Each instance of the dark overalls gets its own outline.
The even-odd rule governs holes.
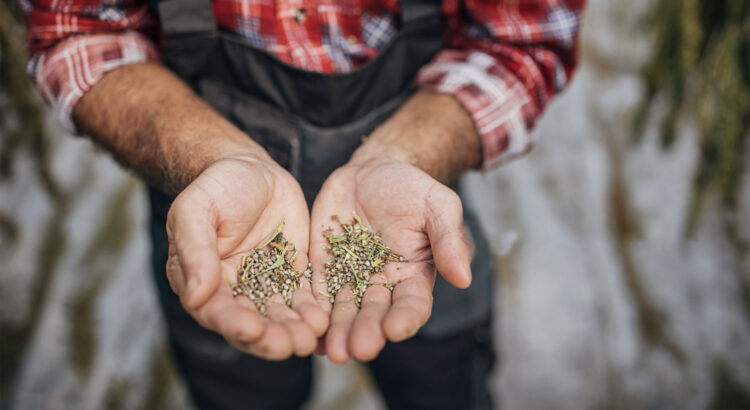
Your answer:
[[[417,71],[443,47],[439,0],[401,0],[401,26],[397,34],[372,61],[349,73],[322,74],[293,67],[235,35],[217,30],[209,0],[163,0],[157,3],[165,39],[163,54],[164,62],[214,108],[264,147],[275,160],[291,172],[300,183],[308,204],[312,204],[323,182],[332,171],[345,164],[364,136],[389,117],[415,90],[413,79]],[[400,343],[390,343],[369,366],[388,406],[392,408],[487,408],[492,405],[485,385],[494,360],[489,329],[492,297],[492,271],[487,244],[472,213],[467,209],[464,216],[475,250],[472,262],[473,283],[468,290],[457,290],[438,276],[434,292],[434,306],[431,318],[414,338]],[[240,352],[228,346],[221,336],[202,328],[183,310],[177,297],[170,289],[165,274],[168,244],[165,229],[166,215],[171,199],[151,188],[153,259],[154,274],[176,361],[198,406],[202,408],[296,408],[302,405],[311,391],[312,359],[295,357],[281,362],[269,362]]]

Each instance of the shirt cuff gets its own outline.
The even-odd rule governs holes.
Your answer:
[[[32,56],[29,69],[44,99],[50,106],[54,114],[68,131],[76,132],[72,116],[73,108],[77,102],[105,73],[123,65],[149,61],[159,61],[160,56],[156,46],[140,32],[128,31],[122,33],[81,35],[71,37],[50,49]]]
[[[528,152],[535,142],[530,131],[540,111],[522,82],[509,70],[488,54],[474,50],[442,50],[431,63],[421,69],[417,76],[417,83],[420,89],[450,94],[457,98],[472,117],[482,141],[483,154],[482,169],[488,170]]]

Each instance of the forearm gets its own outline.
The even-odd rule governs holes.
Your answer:
[[[135,170],[153,184],[168,193],[177,194],[209,165],[219,159],[227,157],[242,157],[270,159],[262,148],[205,103],[177,77],[162,65],[151,63],[125,65],[108,73],[81,98],[74,108],[74,120],[78,128],[111,152],[119,162]]]
[[[411,98],[389,119],[374,131],[352,157],[352,162],[363,162],[375,160],[389,160],[406,162],[424,171],[436,179],[447,184],[453,181],[464,172],[478,167],[482,157],[481,141],[471,117],[454,97],[443,94],[420,91]]]

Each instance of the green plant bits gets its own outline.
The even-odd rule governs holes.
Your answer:
[[[292,297],[295,290],[300,287],[301,279],[311,280],[311,272],[310,263],[304,272],[300,273],[294,269],[293,264],[298,252],[293,243],[285,238],[282,232],[285,222],[282,220],[271,237],[258,247],[252,250],[241,258],[241,262],[237,274],[237,283],[232,285],[233,296],[245,295],[253,302],[260,313],[265,314],[267,302],[277,294],[281,295],[287,306],[291,306]]]
[[[345,224],[337,215],[331,218],[340,224],[344,233],[336,236],[330,228],[322,232],[329,244],[324,248],[332,257],[325,264],[327,292],[320,291],[320,293],[328,298],[332,304],[337,294],[343,287],[349,286],[354,294],[354,304],[360,308],[365,291],[372,285],[381,285],[392,291],[396,285],[388,282],[384,283],[371,282],[372,276],[382,272],[388,262],[407,262],[404,258],[394,252],[388,247],[384,245],[379,235],[364,225],[359,217],[354,212],[353,219],[349,224]]]

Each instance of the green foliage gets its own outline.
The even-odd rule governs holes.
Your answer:
[[[49,162],[49,140],[45,131],[44,110],[34,86],[26,71],[26,34],[13,0],[1,0],[0,5],[0,98],[0,150],[0,180],[11,177],[13,159],[19,150],[26,150],[31,152],[39,179],[47,193],[58,203],[61,199],[61,192],[50,171]]]
[[[742,172],[742,157],[750,125],[750,3],[746,0],[662,0],[656,5],[648,25],[652,29],[656,44],[656,53],[643,72],[646,88],[646,101],[636,119],[636,127],[642,127],[647,113],[658,97],[666,97],[668,109],[662,124],[662,140],[666,147],[674,141],[676,124],[681,115],[690,116],[697,124],[701,145],[701,160],[695,179],[695,193],[689,224],[689,234],[693,230],[707,192],[718,188],[726,208],[735,209],[739,178]],[[642,129],[638,128],[636,135],[642,135]]]
[[[36,301],[44,300],[50,287],[50,280],[63,252],[65,240],[64,222],[67,209],[65,199],[61,190],[52,175],[49,158],[49,143],[44,124],[44,111],[33,85],[25,70],[26,56],[26,36],[13,0],[1,0],[0,5],[0,181],[12,178],[13,162],[21,151],[28,152],[35,166],[36,176],[54,205],[54,213],[46,227],[37,254],[40,261],[31,292],[31,300]],[[29,339],[41,314],[42,303],[33,303],[27,321],[21,324],[0,322],[0,397],[5,397],[29,343]],[[21,235],[15,222],[10,215],[0,214],[0,234],[13,245]]]

